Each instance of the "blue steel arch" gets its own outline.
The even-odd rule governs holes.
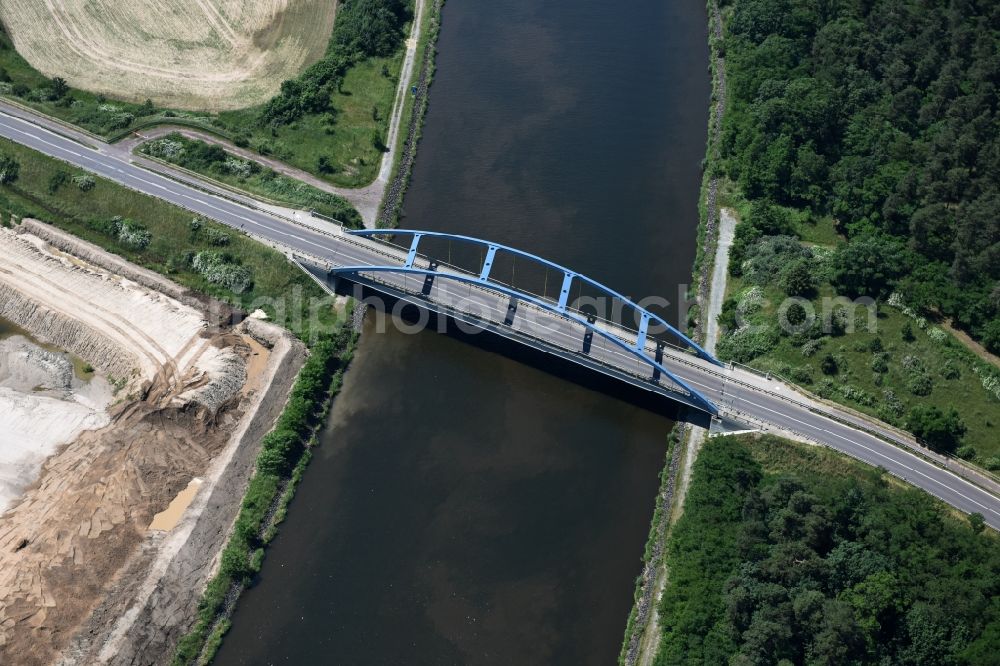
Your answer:
[[[719,414],[718,408],[700,393],[664,366],[648,356],[639,345],[632,346],[574,313],[559,308],[544,300],[494,282],[453,273],[440,272],[412,267],[412,261],[408,261],[409,266],[356,266],[334,267],[331,272],[337,274],[344,274],[368,272],[384,272],[403,273],[415,275],[432,276],[480,286],[532,303],[548,311],[571,320],[600,336],[668,377],[676,384],[688,392],[690,399],[708,413],[715,416]]]
[[[573,280],[577,279],[619,300],[640,313],[640,321],[637,345],[639,349],[644,348],[649,322],[652,321],[661,325],[677,339],[690,348],[701,358],[721,367],[725,365],[679,330],[661,317],[643,308],[618,292],[590,278],[544,258],[516,248],[468,236],[447,233],[404,229],[364,229],[347,231],[350,235],[365,236],[388,235],[401,235],[413,237],[404,267],[411,268],[416,257],[420,238],[425,236],[443,238],[486,247],[487,252],[478,282],[496,286],[495,282],[488,280],[494,257],[499,250],[512,253],[561,272],[564,277],[556,310],[560,314],[565,314]],[[519,298],[529,296],[520,292],[515,292]]]

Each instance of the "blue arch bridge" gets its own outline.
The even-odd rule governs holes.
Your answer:
[[[341,278],[433,313],[511,339],[636,386],[654,392],[716,417],[720,412],[714,403],[678,374],[686,368],[723,365],[716,358],[666,320],[610,288],[582,274],[522,250],[467,236],[426,231],[397,229],[344,231],[332,257],[327,253],[323,260],[303,255],[293,256],[302,267],[328,287]],[[538,294],[505,282],[495,275],[501,258],[512,266],[521,259],[523,272],[543,272],[545,276],[554,275],[555,294]],[[621,313],[632,311],[638,326],[633,329],[603,318],[579,305],[582,299],[570,302],[575,289],[581,295],[585,287],[593,300]],[[478,254],[474,268],[462,268],[436,258],[425,246],[432,243],[454,245],[467,249],[465,255]],[[388,238],[403,240],[403,244],[389,243]]]

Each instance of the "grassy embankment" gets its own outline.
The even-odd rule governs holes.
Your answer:
[[[997,536],[974,517],[959,516],[922,491],[908,487],[874,469],[824,449],[805,446],[770,437],[727,437],[708,440],[696,462],[684,512],[670,535],[667,559],[671,580],[659,606],[663,635],[657,663],[991,663],[1000,647],[1000,582],[995,574],[1000,568]]]
[[[982,271],[964,287],[948,269],[949,256],[980,252],[981,247],[967,248],[953,240],[967,232],[968,220],[938,215],[939,225],[930,233],[925,213],[945,191],[940,185],[941,172],[924,165],[952,159],[955,142],[936,142],[928,124],[949,108],[972,103],[959,89],[947,93],[935,86],[918,118],[906,113],[884,121],[896,128],[870,136],[866,128],[881,127],[886,92],[868,71],[857,71],[857,80],[871,83],[870,96],[852,97],[856,80],[830,75],[843,69],[851,38],[801,3],[801,23],[780,21],[769,40],[754,27],[753,19],[773,3],[739,3],[725,7],[726,38],[718,46],[727,57],[728,98],[720,156],[710,156],[708,167],[719,179],[719,203],[737,209],[740,219],[729,265],[730,279],[720,325],[728,333],[718,346],[719,356],[773,372],[822,396],[915,432],[930,412],[948,433],[933,445],[995,471],[1000,470],[1000,370],[979,358],[938,324],[952,310],[963,328],[988,332],[988,307],[977,306],[989,277]],[[824,306],[823,300],[839,295],[875,297],[879,316],[870,329],[864,311]],[[789,297],[808,300],[808,308],[788,307],[785,318],[796,326],[810,308],[817,318],[794,333],[779,326],[779,310]],[[949,69],[937,61],[920,76],[947,78]],[[958,212],[972,209],[965,200],[947,207]],[[871,12],[894,11],[888,3],[875,3]],[[926,183],[904,191],[908,176]],[[927,8],[927,16],[909,16],[916,24],[940,10]],[[884,148],[879,137],[893,137],[894,149]],[[918,147],[934,159],[913,159]],[[756,94],[765,86],[776,86],[773,95]],[[842,20],[854,20],[853,10],[844,7]],[[986,159],[972,150],[961,159]],[[965,174],[982,184],[977,168]],[[884,23],[869,21],[868,26],[877,32]],[[818,33],[802,28],[808,24],[823,27]],[[955,30],[965,30],[960,19],[955,17]],[[982,146],[996,139],[986,132]],[[897,162],[882,164],[891,154]],[[906,34],[911,43],[922,37]],[[952,114],[940,123],[953,124]],[[878,146],[864,148],[869,139]]]
[[[345,73],[342,85],[331,92],[331,109],[321,114],[310,113],[289,124],[265,129],[259,127],[260,107],[220,113],[216,124],[233,137],[235,141],[263,155],[272,156],[292,166],[309,172],[337,186],[358,187],[372,182],[377,174],[383,150],[374,137],[385,138],[404,52],[400,48],[394,55],[371,57],[356,64]],[[330,170],[322,170],[318,167],[321,156],[329,160]],[[241,128],[251,128],[249,134],[239,132]]]
[[[340,390],[344,370],[351,357],[356,336],[352,330],[345,329],[336,337],[313,345],[309,359],[301,371],[284,412],[272,432],[265,437],[254,475],[246,493],[230,539],[223,552],[218,573],[209,583],[200,602],[194,628],[180,640],[173,661],[174,666],[210,663],[230,626],[226,600],[241,592],[259,571],[264,559],[264,548],[276,536],[277,526],[284,518],[286,510],[311,456],[311,449],[316,443],[316,432],[326,418],[331,400]]]
[[[415,56],[414,74],[411,80],[411,89],[416,88],[418,93],[406,92],[401,117],[401,125],[397,138],[397,145],[389,183],[376,224],[381,227],[396,227],[403,212],[402,206],[409,183],[417,148],[422,135],[423,124],[429,100],[429,89],[433,81],[435,70],[436,44],[441,25],[441,10],[445,0],[427,0],[420,32],[420,38]]]
[[[261,308],[275,321],[306,340],[336,327],[338,318],[331,308],[332,300],[307,276],[289,264],[282,254],[220,224],[201,219],[180,208],[75,169],[66,164],[1,138],[0,154],[11,156],[19,163],[18,177],[13,182],[0,185],[0,210],[5,216],[36,217],[103,247],[139,265],[168,276],[176,282],[249,311]],[[245,281],[231,281],[226,271],[197,270],[195,259],[200,256],[234,268],[229,271]],[[113,221],[117,216],[123,219],[117,226]]]
[[[656,497],[654,512],[642,559],[644,572],[638,576],[635,584],[633,605],[628,617],[618,664],[625,664],[632,640],[637,631],[644,632],[652,609],[651,604],[656,604],[654,587],[662,559],[662,548],[666,537],[669,533],[672,510],[671,480],[672,464],[675,454],[676,447],[683,446],[680,435],[682,425],[675,424],[668,435],[663,468],[660,473],[660,487]],[[646,604],[646,615],[640,618],[640,606]],[[638,639],[641,640],[641,632]],[[647,572],[651,574],[648,578]]]
[[[270,104],[241,110],[212,113],[157,108],[153,105],[127,103],[76,89],[59,90],[52,81],[29,65],[15,50],[7,34],[0,30],[0,95],[113,141],[141,128],[165,124],[185,125],[211,132],[266,155],[271,155],[339,186],[356,187],[371,182],[377,171],[402,60],[402,36],[409,13],[403,5],[392,0],[355,0],[359,16],[352,21],[351,11],[340,9],[326,58],[310,67],[296,80],[302,93],[284,101],[285,112],[277,118],[267,113]],[[361,15],[366,4],[390,7],[391,23],[365,27]]]
[[[275,322],[292,330],[310,345],[311,354],[297,380],[290,399],[274,430],[266,436],[255,474],[245,496],[234,532],[224,551],[220,570],[205,591],[194,631],[182,640],[176,662],[189,663],[201,655],[212,655],[229,623],[218,616],[228,593],[247,584],[262,563],[264,546],[272,539],[309,459],[317,427],[323,422],[353,352],[356,334],[346,323],[350,312],[336,312],[332,300],[309,277],[290,265],[282,254],[213,222],[192,217],[189,212],[105,180],[79,172],[58,161],[5,140],[0,140],[0,157],[12,157],[18,163],[17,178],[0,186],[0,220],[6,223],[13,217],[33,217],[46,221],[184,285],[247,309],[264,308]],[[237,293],[197,271],[195,258],[206,252],[225,256],[226,264],[246,269],[252,278],[248,288]],[[118,225],[108,224],[113,218],[122,218]]]
[[[219,182],[275,202],[312,210],[337,220],[352,228],[359,228],[363,225],[360,215],[347,201],[340,197],[276,172],[272,169],[255,161],[243,159],[228,152],[216,145],[188,138],[178,133],[172,134],[143,144],[140,149],[142,153],[206,176]]]

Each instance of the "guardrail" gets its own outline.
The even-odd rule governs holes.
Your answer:
[[[418,298],[433,306],[440,313],[459,320],[474,320],[480,322],[477,326],[486,329],[487,325],[514,332],[520,337],[534,342],[536,346],[552,349],[573,357],[586,360],[590,363],[650,385],[651,390],[655,387],[675,395],[691,399],[691,394],[677,387],[657,382],[651,384],[649,375],[636,370],[634,372],[624,365],[616,365],[565,347],[516,329],[504,327],[503,321],[506,310],[502,307],[490,307],[489,312],[497,317],[483,316],[479,313],[460,310],[446,303],[421,297],[421,295],[411,292],[396,282],[382,277],[365,274],[363,283],[383,286],[411,298]],[[469,288],[481,293],[495,296],[496,292],[478,285],[466,284]],[[579,325],[579,323],[567,318],[536,308],[540,312],[552,317],[559,318],[572,325]],[[325,270],[329,262],[316,264]],[[525,303],[525,307],[535,307],[529,303]],[[637,369],[640,365],[637,359]]]
[[[918,440],[905,430],[879,420],[877,426],[871,423],[874,417],[844,405],[837,404],[816,395],[778,373],[763,371],[744,364],[729,362],[732,367],[737,367],[766,379],[777,378],[791,390],[802,395],[806,399],[830,407],[827,411],[809,405],[811,412],[832,418],[843,424],[858,428],[894,444],[901,444],[907,449],[929,459],[971,481],[969,475],[980,477],[983,482],[992,487],[991,492],[1000,493],[1000,477],[987,470],[968,465],[964,460],[953,455],[935,452],[921,445]],[[848,419],[834,415],[835,410],[842,412],[852,417]]]

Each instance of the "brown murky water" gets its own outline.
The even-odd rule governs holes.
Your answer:
[[[374,333],[369,325],[319,448],[254,589],[240,601],[217,664],[610,664],[617,657],[643,549],[671,420],[609,387],[569,381],[545,359],[434,333]],[[675,302],[679,285],[688,280],[695,247],[698,195],[710,90],[703,1],[611,3],[601,1],[451,0],[446,4],[430,110],[406,207],[404,226],[468,234],[510,244],[564,263],[633,296],[659,294]]]

